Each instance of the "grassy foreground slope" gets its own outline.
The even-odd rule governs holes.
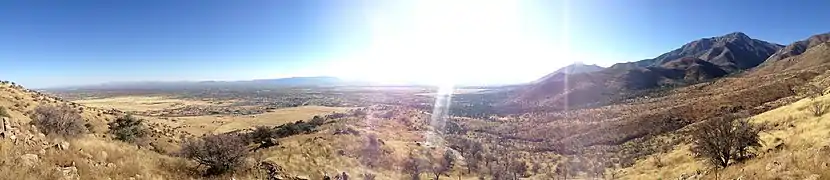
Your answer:
[[[825,179],[830,178],[830,138],[830,115],[814,116],[811,109],[814,103],[819,103],[825,105],[830,104],[830,95],[813,98],[806,98],[788,105],[753,116],[751,122],[762,126],[764,130],[760,133],[762,147],[757,149],[757,157],[741,162],[735,163],[723,169],[714,169],[706,164],[705,161],[693,158],[688,144],[679,145],[667,153],[656,154],[639,161],[633,166],[619,171],[623,179],[672,179],[681,178],[697,179],[734,178],[753,179]]]

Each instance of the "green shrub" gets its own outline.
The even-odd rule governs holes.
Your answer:
[[[143,119],[138,119],[131,115],[127,115],[118,118],[114,121],[108,124],[109,126],[109,132],[114,135],[114,139],[126,142],[133,143],[137,140],[143,138],[148,134],[148,130],[143,124]]]

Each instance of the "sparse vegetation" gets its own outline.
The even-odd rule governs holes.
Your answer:
[[[812,115],[818,117],[824,115],[830,106],[822,102],[817,100],[814,100],[810,103],[809,108],[808,108]]]
[[[722,168],[728,166],[731,162],[745,159],[754,156],[751,149],[760,146],[760,140],[758,135],[759,129],[745,119],[737,119],[729,117],[724,117],[706,121],[700,124],[694,132],[692,132],[692,136],[694,143],[692,150],[696,157],[704,159],[714,165]]]
[[[206,173],[209,175],[216,175],[225,173],[233,170],[239,167],[243,164],[243,160],[248,156],[248,151],[241,135],[228,133],[228,134],[209,135],[196,139],[189,139],[183,142],[181,146],[180,155],[182,157],[193,160],[200,164],[208,167]]]
[[[56,135],[66,137],[76,137],[86,132],[87,130],[84,125],[86,124],[78,111],[68,106],[64,105],[55,106],[45,105],[44,106],[40,106],[34,109],[33,113],[31,114],[32,124],[36,126],[42,132],[48,135]]]

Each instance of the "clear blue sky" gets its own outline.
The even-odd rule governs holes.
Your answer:
[[[318,0],[254,0],[248,1],[204,0],[149,0],[133,1],[87,0],[68,1],[8,0],[0,3],[0,79],[15,81],[32,88],[90,84],[119,81],[232,80],[295,76],[359,74],[363,72],[402,73],[398,79],[418,78],[425,69],[419,66],[407,66],[414,61],[445,64],[464,73],[455,80],[461,82],[479,82],[483,79],[506,82],[534,79],[574,61],[604,65],[653,57],[680,46],[688,41],[740,31],[754,38],[785,44],[819,33],[830,32],[830,14],[825,11],[830,1],[799,1],[713,0],[697,1],[619,0],[524,1],[518,5],[519,11],[499,11],[501,5],[479,9],[479,3],[459,4],[442,4],[440,0],[421,7],[422,1],[394,2],[375,0],[358,1]],[[544,45],[527,48],[554,47],[552,51],[540,50],[544,58],[531,58],[490,55],[494,49],[509,48],[530,41]],[[444,55],[418,49],[446,43],[461,48],[471,45],[486,44],[490,38],[504,40],[483,48],[454,51],[450,59],[440,59]],[[400,37],[425,34],[444,34],[417,46],[395,44],[386,46]],[[474,35],[476,44],[444,33],[443,24]],[[417,58],[401,58],[408,54],[425,53],[431,55]],[[485,30],[513,25],[522,27],[496,31]],[[505,57],[498,59],[477,60],[464,57]],[[468,16],[452,14],[457,12],[485,12]],[[392,47],[409,48],[406,53],[387,55],[399,51]],[[385,75],[363,73],[361,79]],[[503,37],[523,37],[530,40],[514,41]],[[445,10],[443,14],[430,14],[432,8]],[[561,48],[568,50],[569,57],[560,56]],[[419,22],[419,20],[440,21],[447,24]],[[487,14],[510,15],[514,20]],[[520,49],[505,53],[526,54]],[[375,57],[373,61],[361,60],[368,56]],[[507,70],[494,73],[495,67]],[[477,53],[477,56],[468,56],[462,53]],[[494,22],[492,27],[484,26],[489,22]]]

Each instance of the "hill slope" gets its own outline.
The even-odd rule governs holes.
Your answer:
[[[596,103],[603,104],[635,95],[638,91],[664,87],[674,87],[702,82],[721,77],[730,73],[755,67],[782,46],[750,38],[742,33],[732,33],[722,36],[702,39],[688,43],[682,47],[661,55],[656,58],[627,63],[620,63],[599,71],[570,75],[550,76],[530,85],[519,91],[509,104],[513,106],[544,106],[550,109],[564,109],[570,107],[579,107]]]

